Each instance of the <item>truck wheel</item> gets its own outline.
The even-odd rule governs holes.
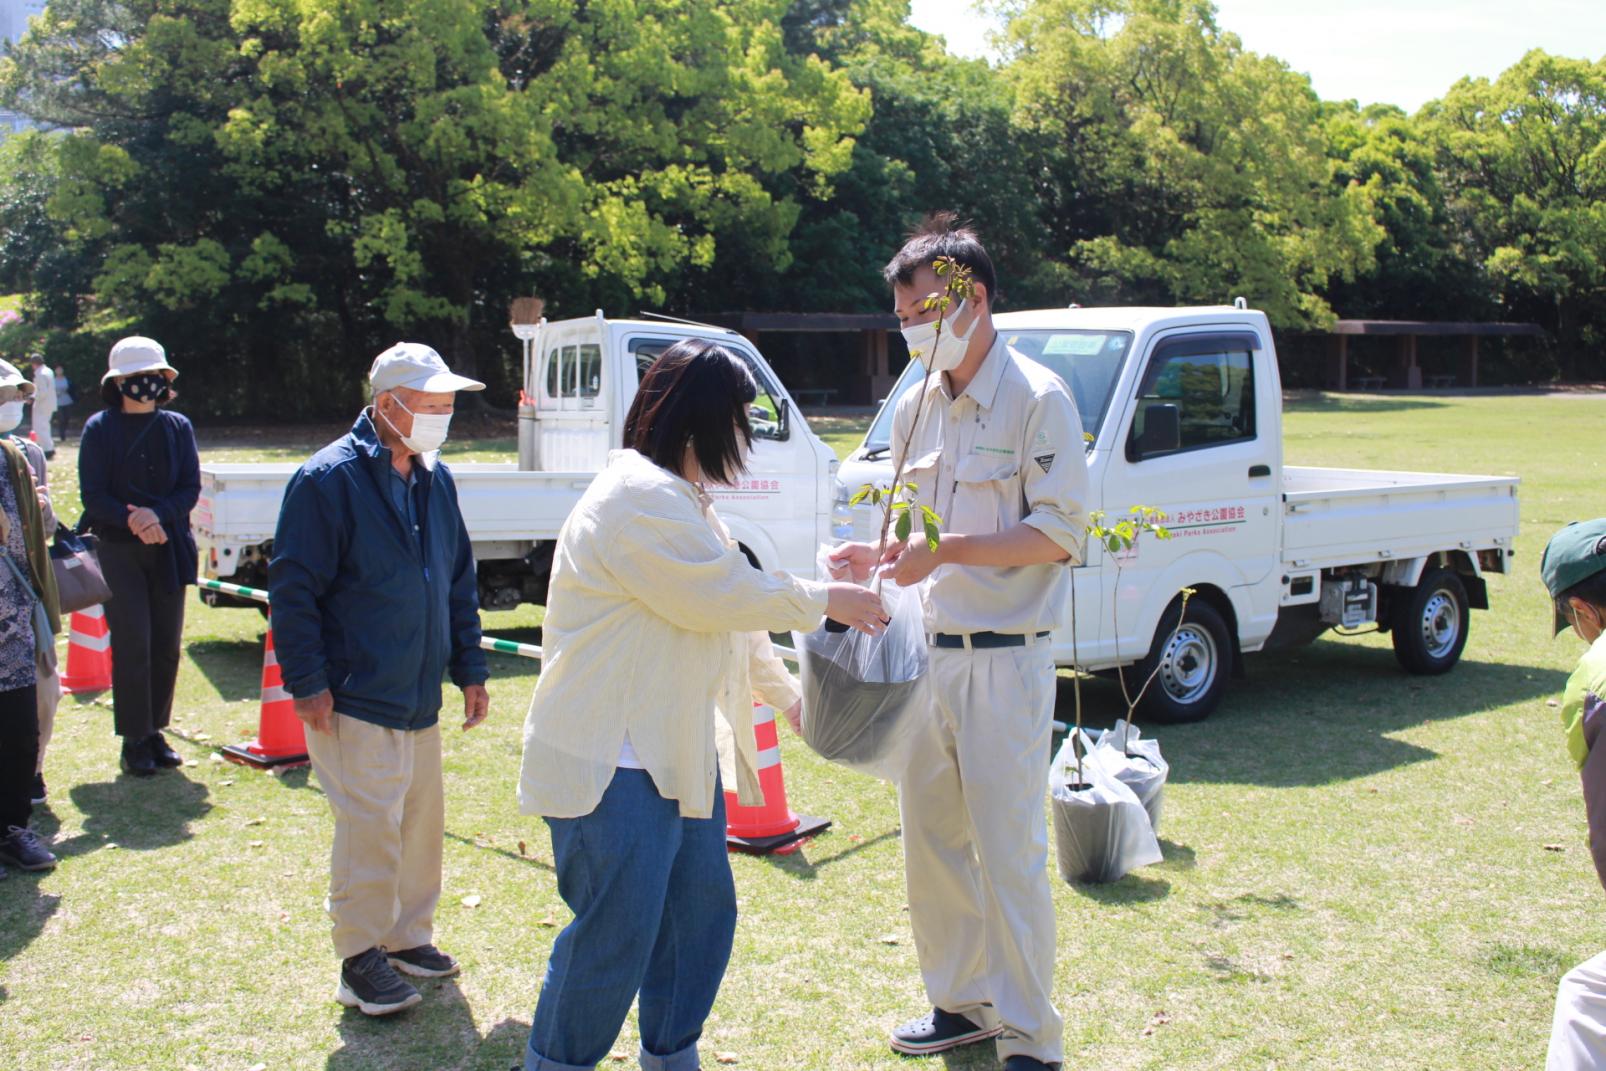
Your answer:
[[[1129,688],[1135,691],[1154,676],[1138,705],[1139,715],[1157,722],[1171,724],[1200,721],[1214,711],[1226,686],[1233,650],[1227,625],[1218,611],[1204,600],[1191,599],[1187,605],[1185,618],[1178,624],[1181,601],[1174,602],[1162,616],[1150,652],[1138,664],[1125,670]]]
[[[1421,675],[1441,674],[1450,670],[1459,659],[1468,637],[1469,605],[1465,588],[1458,574],[1451,570],[1440,568],[1428,571],[1414,588],[1397,593],[1397,601],[1392,614],[1391,631],[1396,658],[1408,672]]]

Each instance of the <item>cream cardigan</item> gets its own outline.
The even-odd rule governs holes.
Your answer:
[[[819,624],[828,600],[824,584],[754,570],[698,488],[631,450],[615,451],[564,524],[555,550],[543,635],[543,667],[526,720],[518,797],[522,813],[575,818],[594,810],[612,779],[625,735],[662,796],[677,800],[683,817],[706,818],[712,814],[717,770],[746,806],[761,803],[752,715],[753,696],[780,709],[789,707],[799,695],[794,679],[773,652],[766,631],[809,630]]]

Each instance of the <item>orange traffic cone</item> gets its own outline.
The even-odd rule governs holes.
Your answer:
[[[304,764],[308,761],[303,724],[295,714],[293,698],[284,685],[281,670],[275,654],[270,617],[264,652],[258,737],[243,744],[227,746],[222,749],[225,759],[261,768]]]
[[[774,708],[754,704],[754,726],[759,758],[759,779],[765,798],[764,804],[757,807],[742,807],[734,791],[725,791],[728,848],[756,854],[787,854],[800,848],[806,839],[828,828],[831,824],[829,819],[798,815],[789,810],[785,790]]]
[[[61,677],[62,690],[66,693],[82,693],[102,691],[112,687],[112,652],[109,628],[102,606],[97,604],[71,614],[66,672]]]

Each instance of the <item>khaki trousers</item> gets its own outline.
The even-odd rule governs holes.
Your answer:
[[[1062,1061],[1063,1020],[1051,1002],[1055,956],[1055,917],[1047,869],[1046,796],[1055,689],[1052,656],[1046,639],[1030,646],[989,649],[930,649],[933,702],[928,718],[916,728],[910,772],[899,788],[909,907],[921,971],[932,1005],[987,1026],[1002,1025],[998,1056],[1027,1055],[1052,1064]]]
[[[1568,971],[1559,986],[1545,1071],[1597,1071],[1606,1067],[1606,951]]]
[[[335,822],[327,909],[333,921],[332,936],[336,954],[344,960],[374,947],[397,950],[433,943],[433,915],[441,890],[444,813],[440,726],[414,731],[384,728],[343,714],[336,714],[333,735],[308,730],[305,737],[312,766],[333,810]]]

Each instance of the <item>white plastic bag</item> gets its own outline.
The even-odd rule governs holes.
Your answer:
[[[1157,835],[1163,807],[1164,789],[1169,773],[1169,766],[1162,756],[1158,740],[1143,738],[1139,729],[1122,718],[1111,730],[1092,733],[1103,768],[1132,790],[1147,812],[1151,827]]]
[[[802,735],[810,747],[826,759],[896,783],[906,770],[911,740],[910,720],[928,704],[927,649],[919,589],[900,587],[887,580],[880,589],[883,608],[891,618],[885,631],[876,637],[853,630],[835,632],[825,626],[807,634],[795,634],[803,692]]]
[[[1107,748],[1102,756],[1086,734],[1073,733],[1063,744],[1050,769],[1050,789],[1058,865],[1062,878],[1068,882],[1106,883],[1116,881],[1135,868],[1160,862],[1163,857],[1144,807],[1133,792],[1102,764],[1110,756]],[[1077,778],[1077,762],[1073,748],[1079,736],[1084,753],[1081,782]]]

